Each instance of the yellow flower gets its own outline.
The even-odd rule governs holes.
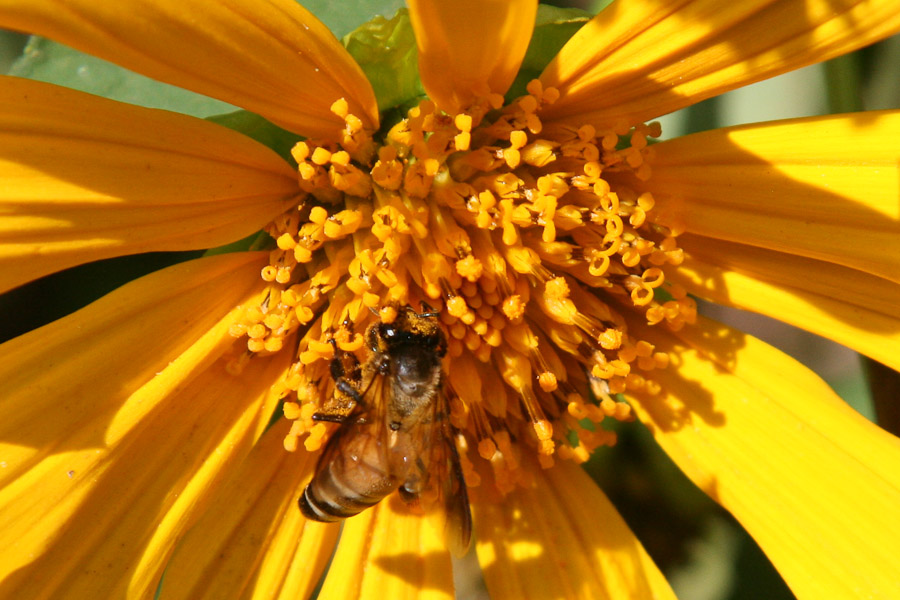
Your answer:
[[[900,3],[883,0],[615,2],[576,33],[521,100],[500,106],[521,62],[534,23],[534,2],[410,1],[421,75],[429,98],[380,134],[375,95],[358,66],[320,23],[292,0],[1,2],[0,26],[47,36],[153,77],[230,102],[310,139],[293,149],[299,168],[238,133],[190,117],[125,105],[45,84],[6,77],[0,86],[0,290],[68,267],[110,256],[219,246],[266,227],[277,248],[199,258],[138,279],[74,314],[2,345],[0,365],[3,398],[0,425],[0,597],[152,597],[163,575],[162,598],[305,597],[314,589],[338,540],[337,525],[306,522],[295,503],[312,470],[327,429],[310,418],[333,388],[328,368],[334,348],[357,350],[366,325],[405,304],[437,306],[448,338],[447,390],[473,504],[475,547],[491,597],[671,597],[669,586],[613,507],[576,464],[615,436],[585,423],[636,416],[691,479],[742,522],[800,598],[900,596],[900,443],[859,416],[803,366],[746,334],[696,316],[690,294],[772,316],[826,336],[898,369],[900,273],[900,112],[884,111],[722,129],[648,146],[659,127],[644,122],[722,92],[856,49],[900,30]],[[321,598],[451,596],[451,559],[436,534],[392,498],[346,521]],[[282,397],[287,418],[266,428]]]

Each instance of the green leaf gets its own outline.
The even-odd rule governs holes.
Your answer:
[[[614,0],[593,0],[593,2],[588,2],[584,8],[593,14],[597,14],[613,3]]]
[[[519,72],[506,97],[508,102],[527,93],[526,86],[531,80],[536,79],[547,65],[571,37],[593,16],[589,13],[575,8],[561,8],[541,4],[538,8],[534,32]]]
[[[211,256],[230,253],[261,250],[270,250],[276,247],[275,242],[269,234],[264,231],[258,231],[242,239],[224,245],[209,249],[203,252],[203,256]]]
[[[253,139],[274,150],[292,165],[297,165],[290,153],[294,145],[304,138],[281,128],[273,124],[257,114],[242,109],[234,112],[206,117],[207,120],[244,134]]]
[[[335,35],[338,40],[377,15],[385,16],[395,14],[397,10],[404,6],[403,0],[343,0],[339,2],[332,0],[299,0],[299,2],[311,12],[329,28]]]
[[[165,109],[201,117],[228,111],[234,108],[229,104],[150,79],[114,64],[86,54],[44,38],[32,37],[23,51],[22,55],[13,65],[10,71],[11,75],[47,82],[124,102],[148,107]]]
[[[862,78],[861,73],[862,65],[861,54],[857,52],[840,56],[836,58],[823,63],[825,72],[829,109],[830,113],[837,113],[854,112],[863,110],[861,89],[862,85]]]
[[[361,26],[344,38],[343,42],[350,53],[363,70],[375,92],[380,110],[385,110],[403,105],[425,94],[418,74],[416,42],[407,9],[400,9],[391,20],[379,16]]]

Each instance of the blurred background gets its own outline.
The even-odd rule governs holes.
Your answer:
[[[619,444],[612,449],[600,449],[585,467],[613,501],[669,579],[679,597],[694,600],[790,599],[792,594],[755,543],[732,518],[695,487],[661,451],[643,427],[619,426]],[[852,54],[752,85],[706,101],[662,119],[664,138],[724,126],[786,118],[900,107],[900,36]],[[201,117],[230,111],[227,105],[155,82],[150,86],[144,78],[98,60],[45,41],[28,42],[26,35],[0,31],[0,72],[52,81],[128,102],[178,110]],[[848,348],[765,317],[701,303],[702,312],[763,339],[811,367],[860,413],[896,433],[899,415],[890,412],[890,401],[900,397],[896,373],[862,358]],[[66,315],[132,279],[202,253],[188,253],[156,253],[101,261],[52,275],[0,296],[0,342]],[[359,10],[348,20],[347,13],[330,19],[326,0],[301,1],[320,16],[339,38],[376,14],[391,15],[403,2],[355,0]],[[471,552],[469,560],[459,564],[457,597],[465,599],[487,597]],[[575,1],[550,3],[597,13],[606,2]]]

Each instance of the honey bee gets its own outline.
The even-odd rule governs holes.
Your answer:
[[[314,420],[338,422],[342,425],[329,439],[318,461],[314,476],[299,498],[299,508],[308,519],[325,522],[333,522],[355,515],[377,503],[397,489],[404,502],[443,509],[445,538],[450,549],[459,557],[467,551],[471,536],[471,519],[466,488],[450,422],[447,397],[444,392],[441,359],[446,351],[446,340],[433,312],[418,313],[406,305],[392,323],[377,322],[367,329],[365,337],[370,353],[362,367],[354,355],[336,348],[331,370],[339,405],[349,398],[352,408],[347,415],[316,413]]]

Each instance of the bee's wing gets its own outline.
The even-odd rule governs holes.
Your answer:
[[[389,387],[385,384],[384,377],[375,371],[371,371],[363,383],[363,387],[359,395],[359,401],[355,403],[349,414],[341,419],[339,428],[333,432],[319,458],[316,471],[318,472],[336,460],[342,460],[347,438],[352,437],[362,428],[370,428],[378,440],[378,446],[383,453],[382,463],[386,464],[387,440],[388,433],[384,424],[385,420],[386,407],[388,400],[385,396]],[[336,389],[334,394],[341,393]]]
[[[445,419],[445,428],[451,430],[444,445],[449,449],[450,456],[450,477],[445,480],[446,486],[443,495],[445,512],[447,519],[445,526],[445,538],[452,553],[456,556],[461,557],[467,553],[470,545],[472,530],[472,520],[467,491],[452,429],[449,419]]]
[[[389,431],[386,424],[390,390],[390,386],[385,376],[373,369],[364,375],[362,382],[363,387],[360,396],[360,400],[354,410],[355,417],[354,422],[359,426],[371,428],[372,436],[378,440],[378,447],[382,454],[382,463],[388,465]]]
[[[331,413],[324,413],[324,417],[319,416],[319,420],[341,423],[339,427],[331,433],[322,452],[319,456],[313,479],[318,478],[320,472],[325,470],[336,461],[342,460],[343,450],[347,439],[353,436],[358,432],[360,427],[366,427],[375,417],[371,404],[364,402],[354,402],[350,413],[333,419]],[[333,393],[336,395],[342,392],[336,388]]]
[[[446,544],[453,554],[458,557],[465,555],[470,545],[472,529],[472,522],[466,486],[455,441],[455,432],[449,418],[449,403],[445,394],[441,392],[435,402],[435,412],[432,423],[429,465],[429,489],[426,495],[432,496],[431,501],[425,503],[425,508],[431,518],[438,519],[441,523]]]
[[[313,478],[299,499],[300,507],[306,517],[321,521],[332,521],[361,512],[359,501],[368,499],[376,502],[396,486],[395,480],[389,480],[388,433],[384,416],[386,399],[382,397],[386,387],[380,374],[374,373],[349,414],[340,420],[340,427],[332,433],[319,457]]]

